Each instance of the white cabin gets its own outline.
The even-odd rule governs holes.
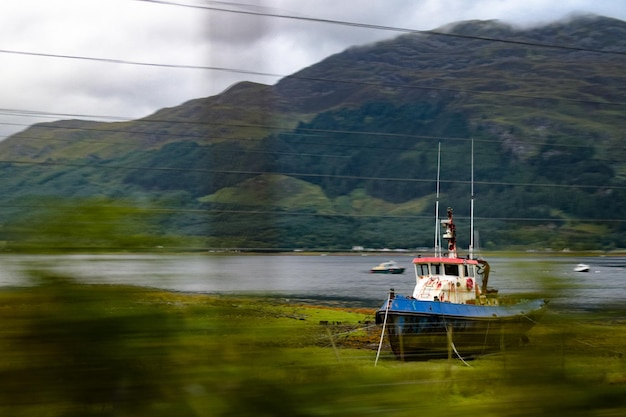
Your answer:
[[[413,294],[413,298],[423,301],[436,301],[463,304],[488,304],[486,294],[482,294],[481,284],[484,280],[484,264],[474,259],[439,257],[417,257],[413,261],[416,279],[416,284]]]

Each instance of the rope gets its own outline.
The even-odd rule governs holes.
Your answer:
[[[452,338],[450,338],[450,344],[453,350],[460,361],[464,364],[469,367],[471,367],[462,357],[457,350],[455,345],[452,340]],[[446,321],[445,316],[442,311],[440,305],[440,311],[446,333],[446,335],[448,335],[449,329]]]
[[[524,314],[522,314],[522,318],[523,317],[529,320],[530,321],[535,324],[538,324],[538,322],[536,321]]]
[[[387,319],[391,301],[391,292],[388,296],[388,300],[387,300],[384,319],[378,349],[376,357],[374,366],[377,366],[377,364],[380,354],[382,347],[384,337],[384,333],[386,328]]]
[[[450,341],[451,347],[452,345],[453,350],[457,356],[466,366],[471,367],[460,355],[457,350],[453,342],[454,341]]]
[[[484,354],[487,346],[487,343],[490,330],[490,326],[491,320],[488,320],[487,323],[487,330],[485,334],[485,336],[482,353]]]

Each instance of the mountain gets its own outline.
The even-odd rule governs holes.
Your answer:
[[[441,145],[441,205],[454,207],[459,223],[460,246],[468,244],[472,141],[474,145],[476,227],[486,248],[614,249],[626,247],[626,149],[623,144],[626,73],[626,22],[598,16],[583,16],[525,30],[497,21],[461,21],[433,31],[411,33],[378,43],[353,47],[287,77],[272,86],[248,82],[238,83],[217,96],[192,100],[135,121],[110,123],[73,120],[36,124],[0,143],[0,180],[5,202],[0,221],[7,250],[40,250],[44,248],[135,249],[139,247],[252,248],[271,250],[305,248],[342,250],[353,246],[410,248],[432,245],[438,153]]]

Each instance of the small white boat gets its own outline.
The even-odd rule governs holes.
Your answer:
[[[579,263],[574,269],[575,272],[589,272],[590,268],[589,265],[583,263]]]
[[[388,261],[379,264],[371,269],[370,270],[371,273],[395,274],[400,274],[404,273],[405,269],[406,268],[398,266],[396,262],[392,261]]]

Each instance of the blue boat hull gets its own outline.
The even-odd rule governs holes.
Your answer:
[[[376,324],[385,324],[385,329],[391,348],[397,359],[404,360],[413,360],[428,359],[452,355],[466,358],[488,353],[500,351],[507,347],[519,345],[527,340],[526,333],[533,327],[545,308],[545,301],[539,300],[509,306],[457,304],[433,301],[422,301],[398,295],[387,302],[376,313]]]

